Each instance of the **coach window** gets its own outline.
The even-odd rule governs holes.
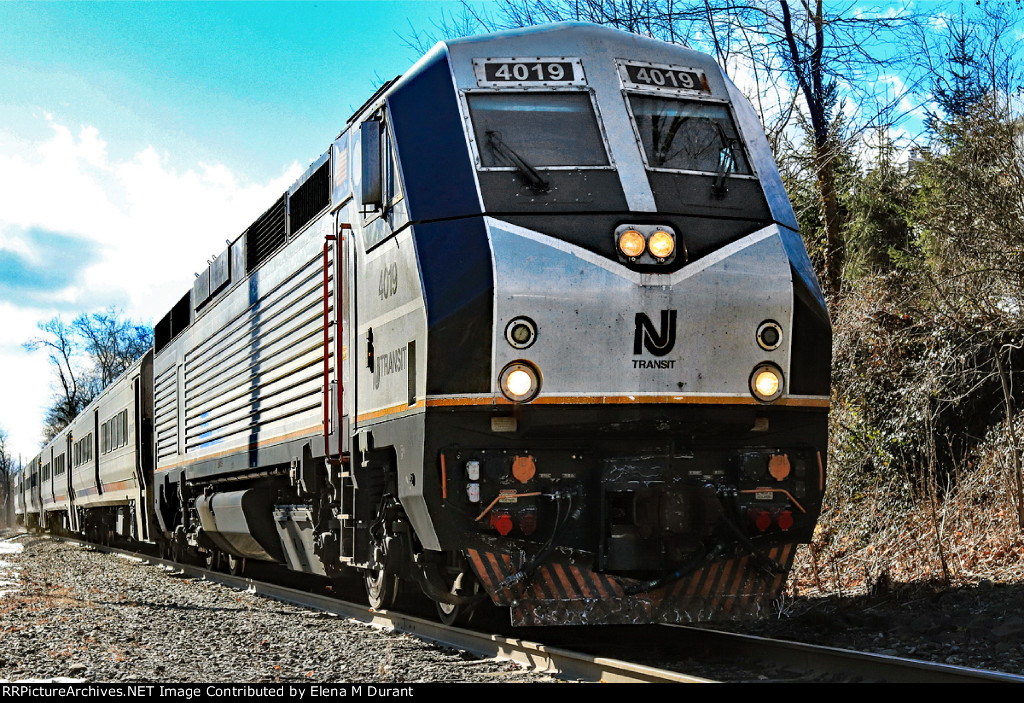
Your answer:
[[[484,169],[510,169],[562,167],[607,167],[610,163],[589,92],[554,93],[504,92],[500,93],[471,93],[466,96],[472,120],[479,166]]]
[[[629,98],[630,108],[648,168],[664,170],[751,175],[751,169],[743,151],[739,136],[726,104],[701,101],[683,100],[654,96],[631,94]]]

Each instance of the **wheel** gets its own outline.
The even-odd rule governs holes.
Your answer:
[[[385,564],[379,563],[367,571],[364,580],[369,606],[375,610],[387,609],[393,606],[397,597],[399,588],[399,579]]]
[[[399,578],[394,567],[394,557],[392,553],[391,542],[393,538],[390,532],[388,523],[385,518],[386,505],[383,501],[378,511],[378,518],[371,527],[369,534],[369,567],[364,573],[364,583],[370,607],[375,610],[392,608],[398,596],[399,586]]]
[[[244,574],[245,566],[245,557],[237,557],[231,554],[226,554],[228,570],[232,576],[241,576]]]
[[[205,553],[205,561],[207,570],[218,571],[222,570],[223,554],[218,550],[214,549]]]
[[[435,601],[437,615],[441,623],[447,626],[464,623],[468,620],[476,604],[451,604]],[[479,594],[479,583],[470,575],[462,572],[454,580],[449,591],[453,595],[465,596]],[[467,588],[463,586],[467,581],[471,581],[471,586]]]
[[[458,622],[464,614],[464,607],[456,605],[443,603],[438,601],[435,604],[438,617],[441,623],[447,626],[451,626]]]

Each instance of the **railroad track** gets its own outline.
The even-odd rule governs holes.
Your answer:
[[[706,680],[737,682],[754,681],[795,682],[799,681],[959,683],[1006,682],[1024,683],[1024,676],[824,646],[779,640],[690,626],[662,625],[645,628],[602,628],[602,641],[598,644],[589,644],[585,631],[577,634],[555,631],[544,641],[582,652],[596,646],[611,657],[633,651],[630,661],[636,661],[636,652],[646,652],[643,661],[654,668],[678,669],[681,665],[697,671]]]
[[[65,540],[181,572],[274,599],[352,619],[376,627],[389,628],[479,655],[507,660],[568,680],[615,682],[704,683],[718,681],[851,681],[961,683],[1024,682],[1024,676],[786,641],[686,626],[612,626],[597,628],[531,628],[505,635],[446,626],[429,619],[394,611],[375,611],[362,604],[329,595],[251,577],[240,577],[169,561],[153,555]]]
[[[163,566],[196,578],[201,578],[276,600],[318,610],[362,622],[369,626],[389,628],[440,644],[465,650],[483,657],[491,657],[515,662],[535,670],[570,680],[634,683],[656,682],[667,683],[709,682],[708,679],[637,663],[550,646],[526,638],[505,636],[444,625],[424,618],[395,611],[374,611],[367,606],[329,595],[278,584],[256,578],[234,576],[192,565],[184,565],[147,554],[109,547],[104,547],[69,539],[67,541],[146,563]]]

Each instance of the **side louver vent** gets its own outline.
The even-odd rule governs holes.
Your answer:
[[[171,339],[171,314],[169,311],[156,325],[154,329],[154,341],[155,353],[159,353]]]
[[[286,240],[285,194],[280,199],[251,225],[245,233],[246,245],[246,270],[249,274],[277,250]]]
[[[326,160],[294,193],[290,199],[290,208],[291,232],[296,233],[326,207],[330,204],[330,161]]]
[[[158,353],[172,340],[188,327],[192,320],[192,293],[188,291],[156,325],[154,329],[154,353]]]

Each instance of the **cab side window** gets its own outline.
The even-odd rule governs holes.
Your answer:
[[[361,212],[363,217],[365,246],[369,248],[391,235],[405,218],[395,212],[403,198],[396,154],[383,111],[364,121],[360,126],[361,166],[361,183],[360,190]]]

